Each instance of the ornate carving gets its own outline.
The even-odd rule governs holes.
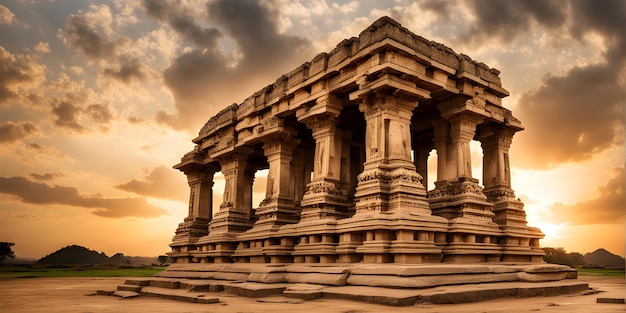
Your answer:
[[[334,195],[346,195],[345,189],[338,188],[336,184],[331,182],[325,181],[319,181],[317,182],[312,182],[307,185],[307,189],[305,195],[315,194],[320,193],[324,193]]]
[[[436,187],[435,189],[428,192],[428,198],[435,198],[449,196],[453,196],[463,194],[482,194],[482,188],[477,182],[470,180],[466,180],[459,182],[455,182]]]

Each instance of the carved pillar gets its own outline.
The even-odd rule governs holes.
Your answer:
[[[516,198],[511,185],[509,158],[509,150],[514,133],[518,130],[500,125],[487,125],[481,128],[479,139],[483,149],[483,182],[485,187],[484,192],[489,202],[493,203],[494,207],[493,211],[495,215],[494,220],[500,227],[504,236],[500,241],[503,248],[502,261],[542,262],[543,251],[539,248],[538,241],[545,236],[539,229],[527,226],[526,215],[523,202]]]
[[[476,102],[464,96],[460,96],[438,105],[444,120],[440,120],[433,123],[435,127],[435,138],[434,143],[439,155],[438,172],[442,175],[435,184],[436,188],[428,193],[429,201],[433,214],[444,217],[449,220],[447,244],[443,250],[445,262],[457,263],[462,262],[489,262],[499,260],[502,252],[501,247],[496,244],[501,233],[497,224],[493,222],[493,206],[484,194],[478,180],[472,177],[470,149],[469,144],[475,135],[477,125],[482,122],[486,114],[481,107],[476,107]]]
[[[247,153],[237,152],[232,152],[220,158],[221,169],[225,179],[225,187],[223,195],[223,202],[210,224],[209,232],[209,237],[224,237],[231,238],[236,234],[247,230],[251,225],[251,208],[246,193],[250,192],[252,184],[252,179],[246,179]]]
[[[430,211],[425,200],[425,190],[421,182],[421,176],[416,172],[415,167],[411,159],[411,144],[410,121],[412,111],[417,105],[417,101],[410,101],[386,92],[382,92],[367,97],[363,97],[359,109],[364,113],[366,121],[366,134],[365,143],[366,159],[363,172],[358,175],[358,183],[355,195],[356,201],[356,215],[371,212],[402,211],[429,215]]]
[[[256,211],[257,220],[254,227],[257,228],[269,226],[276,226],[286,224],[297,223],[299,219],[299,213],[295,207],[294,200],[295,190],[294,185],[291,180],[293,152],[299,141],[287,133],[282,133],[264,138],[263,148],[269,164],[269,170],[267,180],[267,186],[265,199],[260,204]]]
[[[215,171],[212,167],[208,166],[200,169],[196,169],[190,172],[188,168],[186,173],[190,190],[188,215],[183,222],[178,225],[174,236],[170,245],[173,249],[175,253],[170,256],[178,263],[184,263],[192,261],[190,252],[197,250],[196,244],[200,238],[208,234],[208,226],[212,216],[212,196],[213,176]]]
[[[312,131],[312,135],[316,143],[314,161],[313,179],[307,186],[307,190],[303,198],[301,220],[306,221],[312,219],[345,217],[347,213],[348,202],[345,187],[341,182],[342,136],[341,130],[336,128],[337,118],[342,105],[336,97],[329,95],[318,100],[316,105],[311,111],[317,113],[317,107],[324,112],[320,114],[308,114],[299,116],[299,120],[305,123]]]

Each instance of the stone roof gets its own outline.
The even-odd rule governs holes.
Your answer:
[[[489,68],[486,64],[475,61],[465,54],[458,54],[450,48],[440,43],[426,39],[415,34],[390,17],[385,16],[380,18],[360,33],[358,37],[342,40],[332,51],[317,54],[311,61],[304,63],[288,73],[280,77],[273,83],[263,88],[244,100],[241,104],[234,104],[222,110],[208,120],[199,132],[199,136],[205,134],[223,122],[222,120],[231,119],[236,122],[238,116],[243,116],[254,107],[261,106],[269,100],[281,95],[293,87],[304,82],[309,78],[321,73],[331,67],[356,54],[360,51],[381,41],[388,38],[402,44],[428,59],[448,67],[458,75],[462,73],[467,73],[501,88],[500,71],[494,68]]]

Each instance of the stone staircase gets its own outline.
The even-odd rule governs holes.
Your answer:
[[[527,267],[521,266],[489,266],[483,265],[449,266],[387,266],[386,274],[376,265],[345,268],[334,266],[293,266],[289,267],[256,265],[241,265],[231,264],[222,266],[220,271],[206,272],[216,266],[178,265],[158,274],[160,277],[141,279],[128,279],[114,291],[99,290],[96,294],[118,296],[124,298],[141,297],[157,297],[180,301],[209,304],[220,302],[219,296],[240,296],[258,298],[274,296],[288,298],[284,301],[303,301],[321,298],[335,298],[397,306],[412,305],[419,303],[448,304],[473,302],[506,297],[521,297],[546,296],[589,291],[588,284],[570,277],[566,279],[554,275],[564,268],[548,265]],[[570,276],[575,272],[565,272]]]

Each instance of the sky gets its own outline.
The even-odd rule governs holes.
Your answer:
[[[320,53],[332,50],[341,40],[356,36],[379,17],[389,16],[417,35],[433,40],[501,71],[502,85],[511,93],[503,102],[527,128],[515,135],[511,149],[512,187],[525,204],[529,225],[541,228],[546,235],[540,245],[584,253],[603,248],[624,257],[626,201],[624,195],[624,126],[626,98],[626,1],[495,0],[441,1],[397,1],[179,0],[100,0],[94,1],[0,0],[0,241],[12,241],[17,258],[40,258],[68,245],[77,244],[112,255],[154,256],[165,253],[177,226],[187,214],[188,188],[185,175],[171,168],[193,147],[192,140],[207,119],[230,104],[239,102]],[[481,144],[472,142],[473,177],[481,178]],[[255,202],[262,200],[263,178],[255,180]],[[216,175],[214,191],[219,200],[224,176]]]

